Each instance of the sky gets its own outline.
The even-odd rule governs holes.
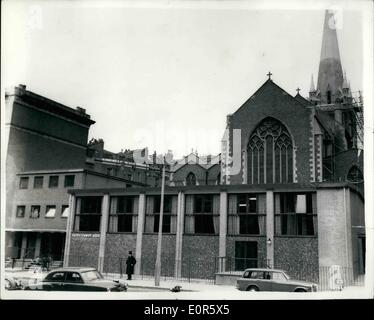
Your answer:
[[[273,81],[289,93],[295,96],[297,86],[301,89],[300,94],[307,96],[310,88],[311,74],[317,80],[325,8],[337,10],[339,44],[342,64],[353,91],[362,90],[363,28],[362,12],[348,1],[346,6],[335,5],[338,2],[307,2],[303,7],[281,2],[264,4],[256,1],[155,1],[151,2],[99,1],[7,1],[2,2],[2,81],[4,88],[24,83],[29,90],[73,108],[77,106],[83,107],[96,123],[90,129],[89,138],[102,138],[105,142],[105,149],[116,152],[126,149],[149,148],[149,152],[164,153],[172,149],[175,158],[180,158],[194,150],[201,154],[219,154],[227,115],[236,111],[267,79],[267,73],[271,71]]]

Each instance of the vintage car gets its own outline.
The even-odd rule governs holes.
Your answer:
[[[243,291],[272,291],[295,292],[312,292],[317,291],[317,285],[313,283],[302,281],[297,280],[293,280],[289,277],[285,271],[276,269],[269,269],[251,268],[245,270],[241,278],[237,279],[236,289]]]
[[[44,279],[36,283],[25,285],[24,290],[35,290],[58,291],[107,291],[114,292],[127,291],[127,284],[122,279],[114,280],[107,280],[103,278],[102,274],[93,268],[60,268],[52,271],[47,274]]]

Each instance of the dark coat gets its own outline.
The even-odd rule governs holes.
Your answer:
[[[136,263],[136,261],[135,257],[131,256],[129,256],[126,261],[126,274],[133,274],[134,272],[134,267]]]

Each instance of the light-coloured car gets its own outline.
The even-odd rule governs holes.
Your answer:
[[[277,269],[271,269],[251,268],[245,270],[241,278],[237,279],[236,289],[243,291],[270,291],[293,292],[313,292],[317,291],[317,285],[314,283],[291,279],[285,271]]]

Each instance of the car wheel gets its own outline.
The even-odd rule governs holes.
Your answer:
[[[299,288],[294,291],[296,292],[307,292],[305,289]]]
[[[250,286],[247,288],[247,292],[248,291],[254,292],[259,291],[259,288],[255,286]]]

